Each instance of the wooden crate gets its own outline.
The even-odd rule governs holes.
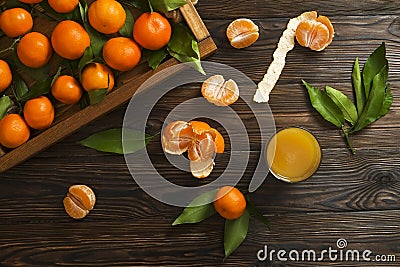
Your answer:
[[[129,101],[130,99],[142,83],[156,73],[166,68],[179,63],[176,59],[170,59],[158,66],[157,70],[152,70],[148,67],[146,62],[143,62],[132,70],[121,75],[119,82],[119,86],[109,93],[101,103],[81,109],[76,105],[56,108],[56,117],[54,122],[51,127],[39,133],[24,144],[0,156],[0,173],[22,162],[32,156],[64,138],[99,117],[113,110],[119,106]],[[199,43],[199,48],[202,59],[212,54],[217,48],[207,29],[192,3],[188,0],[188,3],[180,8],[182,14],[184,19]]]

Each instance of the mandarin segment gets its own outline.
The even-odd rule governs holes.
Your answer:
[[[217,191],[214,197],[214,206],[217,212],[224,218],[229,220],[233,220],[238,218],[242,216],[246,208],[246,200],[244,196],[238,189],[231,186],[224,186]]]
[[[213,169],[214,165],[214,162],[212,158],[207,158],[209,159],[199,159],[195,161],[190,161],[190,166],[191,174],[196,178],[202,179],[208,177],[211,173]]]
[[[188,157],[190,161],[190,170],[193,176],[197,178],[207,178],[213,170],[215,153],[223,153],[225,148],[223,136],[215,129],[205,122],[199,121],[191,121],[188,123],[184,121],[174,121],[167,125],[163,130],[161,139],[162,143],[163,151],[170,154],[180,155],[188,150]]]
[[[94,207],[96,200],[95,194],[91,188],[85,185],[74,185],[69,188],[67,195],[64,199],[63,202],[65,210],[69,216],[75,219],[81,219],[85,217]]]
[[[247,47],[256,42],[259,37],[259,28],[252,20],[244,18],[240,18],[233,21],[229,24],[226,31],[226,35],[232,46],[239,49]]]
[[[195,136],[192,129],[188,123],[183,121],[175,121],[170,123],[164,128],[161,139],[162,143],[163,150],[169,154],[180,155],[188,150],[190,144]]]
[[[232,104],[238,100],[239,96],[239,89],[235,81],[230,78],[227,82],[222,75],[214,75],[205,80],[202,85],[201,92],[204,98],[209,102],[214,104],[218,106],[228,106]]]
[[[68,196],[64,198],[63,203],[66,213],[71,217],[75,219],[81,219],[85,217],[89,212],[89,211],[82,208],[76,204],[75,203],[69,196]]]
[[[324,16],[320,16],[313,20],[305,20],[301,22],[298,26],[296,30],[296,39],[298,43],[302,46],[307,47],[315,51],[321,51],[325,49],[332,41],[334,34],[334,29],[332,24],[328,18]]]

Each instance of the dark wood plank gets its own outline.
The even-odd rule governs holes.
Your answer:
[[[234,3],[228,0],[223,0],[210,4],[202,0],[196,7],[203,19],[223,19],[232,20],[239,17],[258,18],[268,19],[273,18],[289,18],[297,16],[302,12],[315,10],[322,14],[330,17],[346,15],[349,16],[356,16],[355,20],[361,20],[367,16],[398,15],[398,2],[395,0],[377,0],[355,1],[340,0],[327,2],[325,1],[317,1],[307,0],[294,3],[290,0],[276,1],[259,1],[255,0],[245,1],[235,1]]]
[[[89,220],[78,222],[70,220],[62,223],[44,224],[22,224],[9,225],[5,228],[0,228],[1,239],[0,244],[0,260],[3,266],[40,266],[56,264],[62,266],[78,265],[91,266],[198,266],[267,266],[265,262],[257,261],[257,252],[266,245],[271,249],[281,249],[290,250],[296,247],[299,251],[312,249],[319,252],[330,247],[335,250],[337,238],[345,238],[348,242],[348,249],[363,251],[367,249],[374,251],[372,255],[383,254],[394,254],[398,249],[400,238],[397,225],[393,222],[398,221],[400,215],[399,211],[375,212],[343,213],[310,213],[275,216],[268,216],[271,221],[271,232],[262,224],[252,218],[247,239],[229,259],[223,262],[222,236],[223,220],[217,216],[211,218],[198,225],[173,227],[169,225],[173,218],[154,214],[140,219],[134,218],[112,222],[99,219],[95,221]],[[321,263],[291,262],[287,263],[276,261],[273,266],[321,266]],[[371,266],[371,263],[345,262],[346,266]],[[374,266],[398,266],[396,262],[388,262],[383,264],[374,263]],[[332,266],[343,266],[343,262],[336,263]],[[322,265],[328,265],[329,257]]]
[[[278,181],[270,175],[261,187],[250,197],[271,222],[271,231],[256,220],[251,220],[248,237],[243,245],[223,263],[223,221],[216,216],[196,225],[169,226],[183,209],[162,204],[149,196],[136,185],[129,173],[122,156],[99,152],[80,146],[77,142],[91,134],[105,129],[121,126],[126,105],[96,120],[69,137],[18,166],[0,174],[0,261],[2,266],[45,266],[49,265],[74,266],[326,266],[398,266],[400,237],[398,229],[400,194],[400,142],[398,138],[400,113],[400,72],[399,49],[400,24],[397,1],[299,1],[295,3],[287,0],[271,2],[262,1],[216,2],[203,0],[196,5],[219,49],[209,60],[230,65],[240,70],[257,83],[263,77],[279,38],[289,18],[307,10],[316,10],[330,17],[336,29],[335,41],[323,52],[315,53],[297,45],[288,55],[287,63],[279,81],[271,96],[270,106],[278,129],[298,125],[310,129],[319,140],[323,153],[321,166],[313,177],[301,183],[291,185]],[[302,78],[320,87],[329,84],[351,96],[350,75],[354,58],[358,56],[362,64],[367,57],[382,41],[386,41],[390,68],[389,80],[392,84],[395,99],[390,113],[369,127],[351,137],[358,154],[352,157],[347,149],[340,132],[324,120],[314,111],[300,82]],[[376,254],[397,254],[397,262],[258,262],[256,253],[266,245],[271,249],[313,249],[320,251],[330,246],[335,249],[337,238],[346,238],[349,249],[370,249]],[[82,221],[74,221],[65,214],[61,202],[69,186],[78,183],[88,184],[95,190],[97,197],[95,209]],[[251,47],[241,50],[232,49],[225,38],[225,30],[230,21],[239,17],[252,17],[260,28],[260,39]],[[167,95],[159,102],[148,123],[148,131],[153,133],[159,130],[168,112],[175,106],[185,100],[200,96],[199,85],[189,85],[177,95]],[[259,131],[254,121],[254,116],[241,101],[231,106],[239,113],[249,132],[251,148],[250,161],[246,172],[239,185],[242,189],[247,186],[259,156],[260,142]],[[195,179],[188,173],[178,171],[165,160],[159,142],[155,141],[147,147],[161,174],[177,183],[191,186],[208,182]],[[218,156],[216,168],[210,178],[215,178],[224,170],[229,158],[228,153]],[[124,77],[124,83],[130,83],[131,79]]]

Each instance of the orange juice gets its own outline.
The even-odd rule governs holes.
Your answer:
[[[321,158],[321,150],[318,142],[312,134],[306,130],[296,127],[284,129],[275,134],[269,142],[267,149],[267,160],[271,173],[277,178],[287,182],[298,182],[307,179],[318,169]]]

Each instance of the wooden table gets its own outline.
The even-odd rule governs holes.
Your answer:
[[[287,63],[269,103],[275,117],[277,129],[299,125],[310,129],[319,140],[323,150],[323,160],[317,173],[307,181],[291,185],[275,180],[271,175],[252,196],[253,201],[272,223],[270,231],[258,221],[251,218],[247,240],[223,263],[223,221],[217,215],[198,225],[170,226],[182,209],[162,204],[144,193],[134,182],[128,171],[123,156],[97,152],[81,146],[77,142],[91,134],[104,129],[121,126],[126,105],[85,127],[78,132],[22,164],[0,175],[0,266],[166,266],[270,266],[270,262],[257,260],[257,252],[267,245],[269,250],[314,250],[319,252],[330,247],[337,249],[336,243],[339,238],[347,239],[347,250],[371,250],[373,254],[396,255],[397,262],[332,262],[325,258],[325,262],[286,262],[275,259],[272,266],[399,266],[400,256],[400,161],[399,130],[400,108],[399,101],[400,75],[399,51],[400,25],[398,0],[379,1],[372,0],[356,1],[268,1],[254,0],[222,1],[200,0],[197,8],[210,31],[219,49],[209,60],[227,64],[240,70],[257,83],[263,77],[279,38],[288,20],[304,11],[315,10],[332,19],[336,32],[333,43],[323,52],[317,53],[298,46],[288,54]],[[386,42],[390,69],[389,80],[393,87],[394,103],[388,115],[351,138],[358,154],[352,156],[346,147],[340,132],[320,117],[312,108],[300,80],[304,79],[318,86],[331,85],[351,95],[351,73],[353,60],[358,56],[362,64],[367,57],[382,41]],[[98,199],[94,210],[83,221],[73,221],[65,213],[61,202],[71,184],[87,184],[93,188]],[[252,46],[243,50],[234,50],[227,42],[225,30],[229,22],[238,17],[252,18],[260,28],[260,39]],[[179,97],[168,95],[159,114],[186,99],[199,96],[199,90],[186,90]],[[156,157],[162,157],[159,142],[152,142],[147,149]],[[255,160],[249,163],[248,171],[240,184],[246,184],[255,166]],[[257,149],[257,134],[249,123],[251,141]],[[152,127],[160,127],[162,121],[155,119],[151,122]],[[239,113],[245,121],[251,121],[249,113],[240,114],[240,106]],[[174,175],[174,167],[164,164],[170,175]],[[197,182],[188,174],[183,174],[191,184]],[[181,172],[176,171],[180,179],[184,179]]]

